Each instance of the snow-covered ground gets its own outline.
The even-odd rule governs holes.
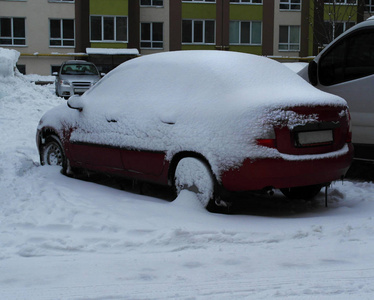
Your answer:
[[[10,76],[8,71],[0,74],[0,299],[83,299],[295,299],[373,299],[374,289],[374,183],[348,180],[334,183],[328,191],[328,208],[324,208],[324,196],[322,192],[313,203],[298,201],[290,202],[278,193],[272,198],[255,197],[247,204],[242,201],[232,215],[210,214],[199,206],[193,194],[184,191],[174,202],[166,201],[159,190],[149,187],[152,191],[142,195],[135,189],[122,190],[113,182],[100,178],[95,181],[74,179],[63,176],[56,167],[41,167],[35,143],[35,131],[40,118],[47,110],[66,101],[53,95],[53,86],[36,86],[23,76]]]

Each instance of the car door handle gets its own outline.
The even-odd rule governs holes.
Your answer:
[[[112,119],[108,120],[107,118],[107,122],[112,123],[116,123],[117,121],[118,120]]]

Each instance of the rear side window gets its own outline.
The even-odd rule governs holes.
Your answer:
[[[332,49],[322,56],[319,63],[319,80],[321,84],[327,86],[336,84],[360,78],[374,74],[374,29],[372,29],[351,35],[344,38],[338,43],[333,46]]]

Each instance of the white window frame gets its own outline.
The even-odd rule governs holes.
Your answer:
[[[353,1],[351,0],[332,0],[330,1],[324,1],[324,4],[331,5],[335,4],[338,5],[357,5],[357,0],[353,0],[356,2],[353,3],[349,1]]]
[[[341,33],[339,34],[334,33],[335,38],[339,36],[341,34],[355,25],[356,25],[356,23],[352,21],[338,21],[334,23],[337,24],[344,26],[343,27],[343,29]],[[327,20],[324,21],[324,26],[329,25],[333,26],[332,25],[331,22]],[[323,45],[327,46],[327,43]],[[330,28],[332,29],[331,26]]]
[[[183,26],[183,21],[192,21],[192,31],[191,42],[183,42],[183,31],[182,34],[182,44],[189,45],[214,45],[216,40],[216,23],[215,19],[183,19],[182,22],[182,28]],[[209,42],[209,43],[205,41],[205,36],[206,22],[208,21],[212,21],[214,22],[213,37],[213,42]],[[203,22],[202,34],[203,40],[202,42],[194,42],[194,30],[195,22]]]
[[[278,46],[278,50],[281,52],[299,52],[300,50],[301,32],[301,27],[298,25],[280,25],[279,30],[280,33],[280,27],[288,27],[288,39],[287,43],[282,43],[280,42],[280,38],[279,36]],[[290,42],[291,38],[291,27],[297,27],[299,28],[299,32],[298,43],[292,43]],[[286,45],[287,47],[287,49],[280,49],[281,44],[282,45]],[[292,46],[298,46],[297,49],[291,49]]]
[[[189,3],[193,2],[194,3],[216,3],[216,0],[182,0],[182,2]]]
[[[239,23],[239,33],[238,31],[239,42],[237,43],[231,43],[230,41],[230,45],[244,45],[257,46],[262,45],[262,35],[263,25],[261,21],[250,21],[244,20],[246,21],[231,20],[230,23],[231,25],[231,22],[235,22]],[[250,42],[248,43],[243,43],[240,41],[241,37],[241,30],[242,26],[240,25],[243,23],[250,23]],[[260,33],[261,39],[260,43],[254,43],[253,40],[253,23],[260,23],[261,25],[261,31]]]
[[[249,5],[247,4],[256,5],[261,5],[263,4],[263,0],[238,0],[235,2],[234,2],[231,0],[230,0],[230,4],[244,4]]]
[[[281,11],[301,11],[302,0],[297,0],[298,2],[299,3],[294,3],[292,2],[296,0],[280,0],[280,5],[279,7]],[[296,9],[291,7],[295,6],[296,6],[296,4],[299,8]],[[282,8],[282,6],[287,6],[287,8]]]
[[[55,3],[75,3],[75,0],[48,0],[48,2]]]
[[[142,0],[140,0],[140,6],[143,7],[163,7],[164,5],[164,0],[150,0],[151,2],[151,4],[147,5],[149,4],[142,4]],[[153,3],[156,1],[162,1],[162,5],[158,5]]]
[[[143,49],[163,49],[164,45],[164,23],[162,22],[141,22],[140,24],[140,48]],[[162,24],[162,40],[160,41],[154,41],[153,38],[153,24],[156,24],[154,23],[161,24]],[[142,24],[149,24],[150,26],[150,40],[144,40],[141,38],[142,36]],[[150,43],[151,45],[150,47],[142,46],[142,43]],[[163,46],[159,47],[153,45],[158,43],[162,43],[162,45]]]
[[[372,13],[373,11],[374,13],[374,0],[365,0],[365,10]]]
[[[10,46],[25,47],[26,45],[26,18],[22,17],[10,17],[0,16],[0,19],[10,19],[11,21],[10,25],[11,27],[11,35],[9,36],[1,36],[0,34],[0,41],[5,39],[7,40],[11,40],[11,43],[9,44],[3,44],[0,42],[0,48],[2,46]],[[25,35],[24,37],[15,37],[14,26],[14,19],[23,19],[25,28],[24,27]],[[24,43],[23,44],[19,44],[15,43],[15,40],[24,41]],[[1,23],[0,25],[0,30],[1,28]],[[0,32],[1,34],[1,30]]]
[[[90,15],[90,21],[89,19],[90,25],[90,42],[119,43],[127,43],[128,41],[128,16],[118,15]],[[91,18],[93,17],[100,17],[101,19],[101,39],[99,40],[95,40],[91,38],[92,27],[92,23]],[[113,32],[114,39],[112,40],[108,40],[104,39],[104,18],[113,18],[114,26],[114,34]],[[116,21],[117,18],[125,18],[126,20],[126,39],[124,40],[117,40],[116,38],[117,34],[117,30]]]
[[[75,23],[74,19],[54,19],[53,17],[53,19],[49,19],[49,47],[66,48],[74,48],[75,46]],[[64,37],[63,21],[73,21],[73,31],[74,37],[72,38],[64,38],[63,35]],[[60,23],[60,37],[58,38],[52,38],[51,35],[51,22],[52,20],[55,21],[59,21]],[[61,45],[51,45],[51,41],[61,41]],[[64,43],[64,41],[73,41],[73,45],[63,45]]]

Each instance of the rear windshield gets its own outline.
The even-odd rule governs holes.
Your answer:
[[[66,75],[98,75],[98,72],[95,66],[94,65],[86,64],[66,64],[68,65],[64,65],[61,71],[61,74]]]

